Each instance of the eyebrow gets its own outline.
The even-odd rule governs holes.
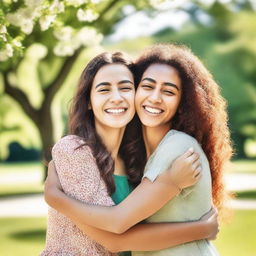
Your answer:
[[[101,86],[110,86],[112,85],[108,82],[102,82],[98,84],[95,86],[95,89]],[[122,80],[118,82],[118,85],[123,84],[129,83],[133,85],[133,83],[129,80]]]
[[[170,82],[164,82],[163,85],[170,86],[175,88],[179,91],[180,90],[177,85],[174,84]],[[152,82],[152,83],[156,83],[156,80],[155,80],[151,78],[145,77],[147,78],[143,78],[142,81],[146,80]]]

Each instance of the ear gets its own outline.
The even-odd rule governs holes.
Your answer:
[[[89,102],[88,106],[88,110],[92,110],[91,102]]]

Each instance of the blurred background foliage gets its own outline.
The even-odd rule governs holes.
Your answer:
[[[256,22],[255,3],[249,0],[217,1],[180,1],[185,3],[171,6],[169,10],[158,8],[157,4],[168,1],[113,1],[91,1],[97,3],[92,6],[87,4],[83,5],[84,10],[91,8],[99,15],[92,20],[79,21],[75,13],[81,6],[66,4],[65,11],[58,14],[56,19],[44,30],[39,25],[42,18],[34,19],[33,31],[21,31],[9,21],[7,28],[12,40],[18,40],[22,47],[13,47],[13,52],[11,57],[4,61],[0,62],[1,77],[0,82],[0,156],[2,161],[20,161],[20,155],[24,155],[24,160],[39,160],[41,151],[45,159],[50,160],[50,150],[55,141],[61,137],[65,132],[69,102],[73,94],[80,74],[89,59],[103,50],[123,50],[135,56],[147,45],[159,42],[174,42],[187,44],[199,56],[210,70],[222,89],[222,93],[227,100],[231,131],[237,158],[256,157],[256,67],[255,63],[256,51]],[[170,24],[150,35],[129,39],[111,40],[111,34],[115,33],[122,20],[131,19],[138,12],[147,13],[153,20],[159,13],[170,12]],[[172,15],[176,12],[184,12],[189,18],[177,28],[172,27]],[[17,10],[22,7],[16,2],[11,5],[9,1],[2,1],[2,14],[12,11]],[[80,30],[81,43],[62,39],[69,33],[76,38]],[[99,47],[100,35],[105,36]],[[77,45],[72,49],[69,44]],[[86,27],[88,31],[81,31]],[[91,36],[90,41],[86,33]],[[27,0],[25,4],[32,2]],[[67,26],[71,32],[67,32]]]
[[[100,52],[122,50],[136,57],[143,48],[154,43],[167,42],[183,43],[189,46],[201,59],[209,69],[220,86],[223,94],[228,103],[229,123],[236,153],[232,172],[239,174],[255,174],[256,140],[256,0],[250,0],[79,0],[26,0],[22,1],[2,0],[0,6],[0,176],[13,180],[17,175],[18,183],[5,184],[0,182],[0,199],[42,193],[43,185],[38,181],[43,179],[43,165],[39,162],[43,159],[49,160],[51,148],[56,140],[66,133],[69,104],[81,73],[88,61]],[[11,255],[36,255],[44,246],[46,219],[33,217],[29,218],[0,218],[1,253],[6,256]],[[255,255],[256,249],[254,242],[256,229],[255,210],[240,210],[234,211],[234,218],[231,225],[223,225],[216,244],[222,255],[228,256]],[[237,192],[238,199],[256,199],[255,190]],[[12,250],[14,242],[17,253]]]

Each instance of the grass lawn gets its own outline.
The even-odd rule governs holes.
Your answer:
[[[12,172],[33,172],[42,172],[43,170],[43,165],[39,162],[15,162],[13,163],[0,163],[0,175]]]
[[[43,193],[43,165],[39,162],[28,162],[26,163],[16,163],[0,164],[0,182],[2,178],[2,182],[0,184],[0,198],[18,195],[25,195]]]
[[[0,199],[3,198],[15,196],[21,196],[25,195],[38,194],[43,193],[44,186],[43,183],[26,183],[28,184],[21,183],[23,184],[17,184],[13,185],[7,184],[0,185]]]
[[[43,250],[45,237],[46,218],[0,218],[0,227],[1,225],[0,233],[1,255],[8,256],[32,256],[39,255],[39,252]]]
[[[256,160],[249,160],[245,159],[247,160],[236,160],[232,162],[232,171],[230,172],[239,173],[247,173],[256,174]]]
[[[44,218],[0,218],[0,227],[1,225],[0,233],[1,255],[8,256],[31,256],[38,255],[44,246],[46,219]],[[256,211],[243,211],[239,210],[234,213],[234,216],[230,224],[226,224],[222,226],[217,241],[214,242],[219,251],[221,256],[256,256],[256,246],[255,242],[256,232]]]
[[[43,184],[42,180],[43,174],[43,165],[39,162],[26,162],[24,163],[0,163],[0,180],[7,177],[8,178],[6,183],[0,183],[0,199],[4,197],[18,195],[18,194],[23,195],[35,194],[43,192]],[[256,160],[235,160],[232,165],[232,172],[241,173],[256,173]],[[256,191],[250,191],[252,192],[238,193],[238,198],[256,198]],[[22,172],[22,177],[24,181],[20,181],[12,185],[12,179],[18,179],[18,178]],[[32,176],[36,176],[36,179],[29,180]],[[28,181],[25,180],[28,179]]]
[[[256,235],[256,210],[252,211],[238,210],[235,212],[230,224],[223,224],[217,240],[214,243],[219,251],[221,256],[256,256],[256,245],[255,241]]]

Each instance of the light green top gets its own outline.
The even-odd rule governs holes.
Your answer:
[[[133,188],[129,183],[127,178],[126,176],[116,175],[115,174],[113,175],[116,188],[115,192],[111,197],[115,204],[119,204],[122,201],[132,192]],[[118,254],[121,256],[131,256],[131,252],[123,252]]]
[[[146,220],[149,222],[180,222],[198,220],[203,215],[210,210],[212,205],[211,190],[211,176],[208,161],[201,147],[194,138],[182,132],[171,130],[165,136],[160,143],[155,151],[150,157],[146,165],[144,172],[144,177],[148,178],[152,183],[160,173],[168,169],[176,158],[186,152],[191,147],[193,147],[195,151],[199,153],[202,167],[202,176],[197,184],[192,187],[185,189],[177,196],[171,200],[157,212]],[[139,256],[143,255],[148,256],[214,256],[218,255],[214,247],[206,240],[199,240],[163,250],[151,252],[133,252],[132,256]]]

